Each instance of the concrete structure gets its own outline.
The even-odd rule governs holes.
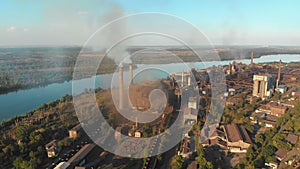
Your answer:
[[[235,124],[229,124],[231,125],[227,125],[223,126],[224,132],[226,137],[227,143],[228,148],[230,152],[235,153],[246,153],[248,148],[249,148],[252,143],[252,142],[246,130],[243,126],[239,126]]]
[[[282,62],[280,59],[280,62],[278,72],[276,84],[276,88],[280,87],[279,86],[279,82],[281,78],[281,68]]]
[[[129,80],[130,84],[133,84],[133,65],[131,64],[129,64]]]
[[[261,121],[265,124],[265,127],[270,128],[274,128],[276,124],[276,122],[271,120],[266,119],[266,120]]]
[[[74,139],[75,139],[79,137],[79,133],[81,129],[82,129],[81,124],[79,124],[77,125],[70,130],[69,131],[69,138]]]
[[[61,162],[53,169],[67,169],[70,165],[68,162]]]
[[[142,135],[141,132],[137,131],[134,133],[134,136],[137,138],[141,138]]]
[[[182,72],[182,76],[180,77],[182,77],[181,82],[181,87],[185,86],[184,85],[184,72]]]
[[[255,112],[253,113],[252,113],[250,117],[249,117],[251,121],[251,123],[256,124],[262,124],[259,122],[267,117],[265,116],[267,116],[265,112]]]
[[[123,72],[123,68],[121,67],[119,67],[119,109],[123,109],[124,107],[123,102],[124,98],[123,100],[124,96],[124,85]]]
[[[197,97],[190,97],[188,101],[188,108],[194,109],[198,109],[198,102],[199,104],[198,99]]]
[[[69,159],[68,163],[71,165],[69,166],[73,168],[78,165],[80,166],[84,165],[86,161],[85,158],[93,149],[95,146],[95,144],[87,144],[81,148],[73,157]]]
[[[277,87],[276,90],[278,92],[283,94],[286,93],[288,88],[286,87],[288,86],[282,85],[281,85]]]
[[[254,59],[254,51],[253,53],[252,51],[251,56],[250,66],[253,67]]]
[[[212,146],[217,147],[220,152],[224,151],[228,151],[232,153],[246,153],[252,142],[246,130],[243,126],[239,126],[236,124],[231,124],[229,125],[221,126],[221,128],[214,131],[213,132],[208,139],[204,142],[202,144],[203,147],[207,147]]]
[[[270,103],[271,115],[279,117],[281,117],[286,113],[287,109],[287,107],[282,104],[272,103],[271,105]]]
[[[217,128],[217,130],[216,128],[207,140],[206,138],[206,141],[202,143],[202,146],[205,147],[214,146],[219,148],[219,151],[223,151],[228,149],[227,144],[227,140],[226,140],[224,131]]]
[[[52,140],[52,141],[45,145],[46,153],[47,151],[47,156],[50,158],[54,157],[58,154],[59,150],[58,147],[57,142],[56,140]]]
[[[191,85],[192,82],[190,81],[192,80],[191,77],[191,73],[189,72],[174,72],[173,74],[172,72],[171,78],[175,78],[174,79],[178,84],[181,87],[187,86]]]
[[[270,97],[272,93],[273,83],[273,77],[270,75],[254,75],[253,78],[254,83],[253,84],[253,96],[259,97],[265,99],[263,98]]]

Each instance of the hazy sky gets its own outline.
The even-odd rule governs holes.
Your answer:
[[[83,45],[88,38],[101,26],[108,22],[121,16],[143,12],[160,12],[177,16],[193,24],[200,30],[216,45],[300,45],[300,1],[294,0],[287,1],[281,0],[248,0],[242,1],[230,0],[226,1],[222,0],[199,0],[195,1],[169,0],[154,0],[148,1],[134,0],[119,0],[113,1],[91,0],[11,0],[0,0],[0,46],[39,45]]]

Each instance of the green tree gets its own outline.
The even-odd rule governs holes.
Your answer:
[[[179,155],[176,155],[173,159],[171,165],[172,169],[182,169],[184,165],[186,159],[183,157]]]
[[[15,169],[32,169],[30,162],[27,161],[20,157],[18,157],[13,161],[13,165]]]
[[[214,168],[212,163],[207,161],[205,157],[205,153],[204,150],[202,146],[201,145],[197,151],[197,155],[196,160],[197,164],[199,164],[199,169],[212,169]]]
[[[15,140],[20,141],[26,143],[28,142],[29,131],[29,127],[25,126],[17,126],[16,130],[15,128],[14,138]]]
[[[271,156],[277,151],[276,147],[272,146],[273,145],[269,145],[267,146],[266,146],[263,152],[262,153],[262,154],[265,158]]]

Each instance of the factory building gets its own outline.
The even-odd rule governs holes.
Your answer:
[[[254,75],[253,78],[254,83],[253,84],[253,96],[259,97],[263,99],[264,99],[271,96],[273,92],[273,77],[270,75]]]

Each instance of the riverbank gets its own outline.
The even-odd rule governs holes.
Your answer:
[[[0,95],[21,90],[43,87],[56,83],[63,83],[72,80],[72,77],[76,61],[81,50],[81,47],[35,47],[30,48],[0,48]],[[278,46],[264,47],[238,46],[216,46],[215,48],[193,47],[206,61],[213,62],[218,62],[234,60],[245,60],[250,59],[253,51],[254,58],[257,59],[267,55],[290,54],[300,54],[300,48],[294,47],[282,47]],[[132,54],[131,60],[135,65],[144,64],[168,64],[184,62],[190,62],[194,63],[203,61],[189,48],[175,47],[129,47],[128,52]],[[97,75],[113,73],[116,70],[117,66],[114,60],[105,56],[97,72]],[[82,68],[86,73],[84,74],[89,76],[81,77],[86,78],[93,75],[88,75],[91,70],[92,66],[99,56],[90,56],[85,59],[86,65]],[[144,48],[148,49],[145,52]]]
[[[15,116],[20,115],[25,113],[23,112],[29,112],[35,109],[44,103],[47,103],[60,98],[67,94],[72,96],[72,85],[73,81],[67,81],[69,82],[51,84],[47,86],[43,87],[26,90],[20,90],[17,92],[11,92],[4,95],[0,95],[0,105],[1,109],[0,114],[0,121],[9,119]],[[137,67],[134,71],[136,81],[140,82],[144,80],[150,80],[156,78],[163,78],[167,77],[169,73],[181,71],[188,71],[192,68],[201,69],[205,69],[214,65],[228,65],[230,61],[221,61],[219,62],[210,62],[186,63],[184,64],[180,63],[174,64],[136,65]],[[85,88],[97,88],[108,89],[112,87],[117,87],[117,83],[113,83],[112,79],[118,77],[117,73],[113,74],[105,74],[96,76],[91,79],[95,81],[95,86],[87,86],[89,79],[82,79],[77,81],[80,85],[81,88],[77,91],[84,92]],[[277,62],[281,59],[285,63],[300,61],[300,55],[271,55],[269,56],[264,56],[260,58],[254,59],[254,63],[258,63]],[[146,73],[143,69],[152,69],[155,68],[158,70],[154,74],[152,70],[152,76],[143,76],[142,74],[138,75],[137,73],[142,71]],[[241,60],[236,60],[237,62],[241,62],[245,64],[249,64],[251,60],[247,59]],[[124,71],[124,79],[129,79],[129,73],[126,71]],[[160,70],[165,70],[166,72],[158,71]]]

